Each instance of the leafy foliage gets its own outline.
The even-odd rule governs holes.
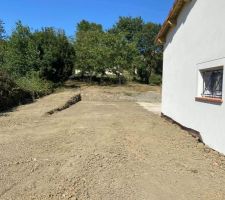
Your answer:
[[[0,40],[3,40],[7,37],[5,36],[6,32],[4,26],[4,22],[0,19]]]
[[[104,58],[105,54],[106,51],[104,42],[105,34],[102,29],[100,25],[95,24],[82,21],[78,26],[78,31],[77,33],[75,45],[76,59],[75,67],[81,71],[82,75],[86,74],[90,76],[90,78],[98,73],[104,74],[105,72],[105,62]]]
[[[108,73],[115,74],[118,78],[118,82],[121,83],[121,79],[125,71],[129,71],[135,78],[137,74],[143,82],[143,79],[140,73],[135,74],[141,70],[148,72],[153,69],[153,65],[147,64],[147,60],[153,61],[149,56],[144,48],[151,48],[152,42],[148,45],[142,47],[142,42],[146,41],[145,36],[146,32],[144,27],[146,26],[141,18],[121,17],[117,23],[108,31],[103,31],[101,25],[96,24],[85,21],[81,21],[78,25],[75,44],[76,58],[76,64],[75,62],[76,69],[80,70],[82,75],[87,75],[91,77],[96,76],[103,76]],[[152,29],[150,37],[154,43],[155,36]],[[147,78],[149,81],[150,72]]]
[[[103,30],[102,25],[100,24],[92,23],[85,20],[83,20],[79,23],[78,23],[77,27],[77,31],[78,33],[81,32],[94,31],[98,31],[102,32]]]
[[[125,76],[145,83],[156,84],[161,84],[162,62],[162,46],[155,45],[155,38],[161,26],[153,23],[145,23],[141,17],[134,18],[130,17],[120,17],[118,21],[112,28],[107,31],[103,30],[102,25],[83,20],[77,25],[77,30],[75,39],[68,38],[63,30],[55,29],[51,27],[47,27],[34,31],[28,26],[23,25],[21,21],[17,22],[15,28],[10,36],[6,38],[6,32],[4,28],[4,22],[0,19],[0,92],[2,100],[0,104],[15,105],[19,104],[25,99],[36,96],[44,95],[51,92],[54,84],[60,83],[68,79],[75,71],[79,70],[81,75],[89,77],[89,81],[96,80],[114,80],[116,77],[119,84],[123,82]]]
[[[151,75],[154,73],[159,74],[161,75],[162,71],[162,46],[160,46],[155,43],[155,39],[161,27],[161,26],[156,24],[150,23],[148,23],[143,26],[142,34],[141,32],[137,45],[137,46],[141,55],[143,55],[143,58],[142,63],[138,68],[138,75],[142,81],[148,84],[150,80]]]
[[[142,18],[120,17],[118,21],[112,28],[107,31],[103,30],[102,25],[83,20],[77,25],[77,30],[75,40],[68,38],[63,30],[58,30],[51,27],[47,27],[34,31],[28,26],[23,25],[21,21],[17,22],[15,28],[10,36],[6,37],[3,21],[0,20],[0,70],[5,71],[17,80],[18,85],[31,91],[41,91],[41,85],[47,91],[51,84],[45,87],[49,81],[56,83],[62,82],[69,78],[75,70],[79,70],[82,76],[88,76],[91,81],[94,77],[98,77],[102,78],[114,75],[120,84],[124,75],[129,73],[134,79],[146,83],[152,83],[151,78],[161,80],[155,77],[161,76],[162,70],[162,47],[155,44],[155,38],[161,26],[153,23],[145,23]]]
[[[121,84],[121,77],[124,73],[124,70],[129,71],[131,66],[134,61],[135,55],[139,54],[136,48],[135,43],[131,43],[126,40],[126,36],[122,33],[118,34],[113,34],[107,33],[107,39],[108,49],[106,58],[107,62],[107,67],[108,71],[114,74],[118,77],[119,84]]]
[[[23,25],[20,21],[16,23],[16,27],[9,39],[6,52],[5,58],[6,62],[3,67],[7,71],[14,76],[24,76],[32,71],[38,71],[41,77],[54,82],[60,82],[66,80],[72,73],[74,62],[74,50],[73,46],[69,40],[66,36],[64,31],[56,30],[52,28],[44,28],[40,31],[36,31],[32,33],[29,27]]]
[[[158,46],[155,42],[155,39],[161,27],[160,25],[152,23],[145,23],[141,18],[121,17],[114,27],[109,31],[116,34],[123,33],[129,43],[136,43],[136,49],[138,53],[133,54],[133,60],[132,65],[130,69],[135,79],[136,77],[142,82],[149,84],[151,75],[155,73],[161,75],[162,71],[162,46]]]
[[[18,77],[15,79],[15,83],[23,90],[25,90],[33,94],[33,96],[41,96],[49,94],[53,91],[53,85],[51,82],[41,78],[40,77],[38,72],[33,71],[33,72],[28,73],[26,76],[22,77]]]
[[[114,25],[112,29],[109,30],[109,32],[116,34],[118,34],[123,33],[125,36],[127,40],[131,42],[136,40],[137,39],[139,34],[141,33],[143,29],[144,23],[143,19],[140,17],[135,18],[129,17],[120,17],[118,22]]]
[[[0,71],[0,111],[3,111],[15,106],[28,102],[32,100],[32,95],[28,92],[20,88],[19,87],[8,74],[5,73]]]
[[[74,62],[74,49],[72,44],[71,44],[66,36],[64,31],[60,30],[56,30],[52,28],[44,28],[40,31],[36,31],[33,35],[35,48],[38,53],[38,59],[32,59],[38,61],[32,66],[37,66],[37,70],[40,71],[40,75],[48,80],[50,80],[54,82],[58,82],[66,80],[72,73]]]
[[[10,74],[15,75],[22,75],[20,76],[26,75],[26,73],[34,68],[34,62],[36,62],[38,55],[36,50],[35,52],[35,47],[32,41],[32,34],[29,27],[27,26],[23,26],[21,22],[22,21],[20,21],[16,23],[16,27],[9,39],[7,47],[6,56],[6,62],[4,66],[4,67]]]
[[[0,21],[0,69],[1,69],[5,61],[5,57],[6,45],[7,45],[5,39],[6,39],[5,32],[6,34],[4,27],[4,23],[1,19]]]
[[[44,28],[39,31],[32,32],[29,26],[24,26],[21,21],[18,21],[15,28],[9,38],[5,37],[4,23],[0,20],[0,72],[7,75],[2,76],[2,81],[9,82],[10,85],[4,83],[0,89],[0,93],[5,95],[7,105],[19,105],[24,99],[37,97],[51,93],[53,90],[54,83],[61,82],[67,79],[72,74],[74,63],[74,56],[75,54],[73,45],[63,31],[52,28]],[[11,93],[7,93],[8,90]]]

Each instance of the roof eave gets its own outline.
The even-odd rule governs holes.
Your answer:
[[[175,27],[177,23],[177,19],[179,16],[182,10],[186,3],[188,3],[192,0],[176,0],[166,20],[162,26],[162,27],[156,38],[156,42],[160,44],[161,44],[165,43],[167,34],[168,34],[171,28]]]

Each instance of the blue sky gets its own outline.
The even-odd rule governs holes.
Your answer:
[[[109,28],[117,21],[119,16],[134,16],[132,17],[141,16],[146,21],[150,21],[158,23],[162,23],[168,14],[169,11],[172,6],[174,0],[0,0],[0,18],[4,21],[8,35],[15,26],[15,21],[21,20],[23,24],[28,25],[34,29],[37,29],[46,26],[52,26],[58,28],[64,28],[68,36],[73,36],[75,31],[76,24],[83,19],[103,24],[105,29]]]

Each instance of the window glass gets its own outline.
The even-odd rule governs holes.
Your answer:
[[[203,82],[203,91],[202,96],[206,97],[221,98],[222,98],[222,94],[223,78],[223,69],[218,69],[220,70],[214,70],[204,71],[202,72]]]

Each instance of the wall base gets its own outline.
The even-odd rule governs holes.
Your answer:
[[[173,124],[176,124],[177,125],[182,129],[186,131],[195,138],[197,138],[199,142],[204,143],[202,138],[200,132],[199,132],[195,130],[184,126],[171,118],[163,113],[161,113],[161,117]]]

